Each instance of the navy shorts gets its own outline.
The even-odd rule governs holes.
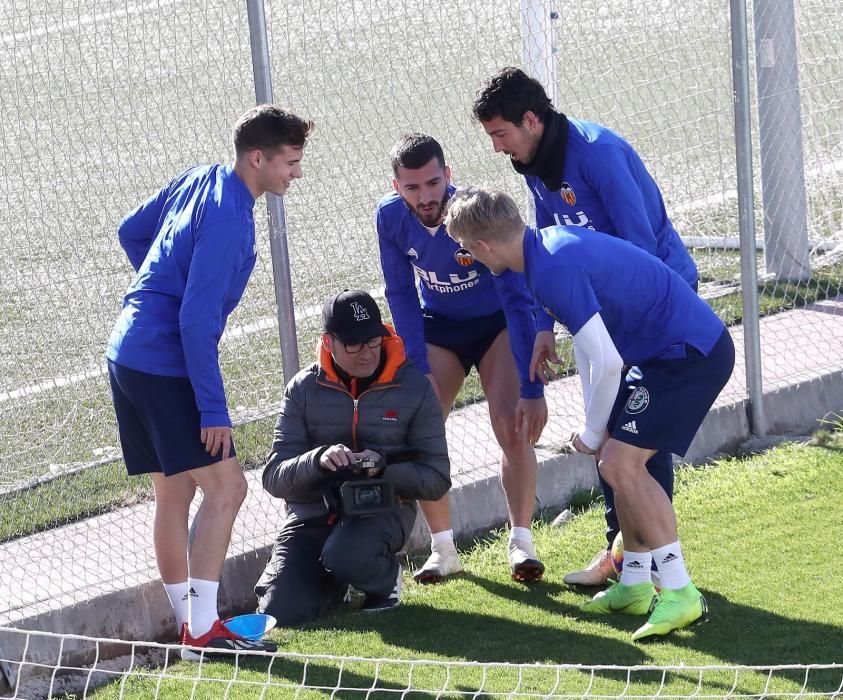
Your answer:
[[[490,315],[468,320],[457,320],[424,311],[424,333],[426,342],[448,350],[456,354],[467,376],[473,366],[478,366],[483,357],[502,331],[506,329],[506,319],[502,310]]]
[[[222,458],[219,453],[215,456],[209,455],[200,439],[200,416],[192,386],[188,378],[155,375],[133,370],[108,360],[108,372],[125,464],[130,476],[158,471],[168,476],[219,462]],[[230,456],[237,455],[232,441]]]
[[[639,372],[630,371],[622,383],[607,427],[611,437],[622,442],[646,449],[666,450],[681,456],[685,454],[695,435],[712,405],[732,374],[735,358],[734,346],[728,330],[724,329],[723,333],[708,355],[704,355],[690,346],[686,346],[686,357],[680,359],[658,360],[638,365]]]

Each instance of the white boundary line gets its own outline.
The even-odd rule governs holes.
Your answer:
[[[134,5],[128,4],[125,9],[107,11],[87,16],[74,20],[28,30],[0,36],[0,41],[7,47],[11,47],[22,42],[28,45],[36,38],[65,33],[77,28],[91,25],[116,18],[145,13],[150,10],[159,9],[165,6],[177,4],[178,0],[157,0],[143,5]],[[29,26],[33,24],[32,19]]]
[[[56,389],[101,377],[106,374],[106,366],[104,362],[95,368],[81,372],[52,378],[30,385],[0,393],[0,404],[26,397],[35,396]],[[705,196],[670,208],[672,214],[679,214],[729,202],[737,198],[737,191],[732,191]],[[739,239],[734,236],[725,235],[721,237],[685,236],[681,238],[688,248],[704,248],[715,247],[733,249],[739,248]],[[239,338],[277,327],[277,318],[271,317],[261,319],[232,329],[223,335],[223,340]],[[806,171],[806,176],[827,175],[835,175],[843,172],[843,159],[838,159]],[[812,252],[825,252],[840,245],[839,238],[835,237],[827,241],[811,241]],[[310,306],[296,312],[296,319],[305,319],[317,316],[321,313],[321,307]],[[368,292],[376,298],[384,298],[384,287]],[[756,239],[756,248],[762,251],[764,246],[763,239]],[[166,4],[172,4],[176,0],[161,0]]]
[[[51,378],[31,385],[0,393],[0,404],[26,397],[35,396],[56,389],[105,376],[107,370],[104,363],[95,368],[82,372]],[[692,248],[715,248],[738,249],[741,243],[737,237],[724,235],[724,237],[683,236],[682,239],[686,246]],[[672,208],[671,212],[679,214],[729,202],[737,197],[736,190],[699,198]],[[271,317],[261,319],[226,331],[223,337],[223,341],[247,336],[277,327],[277,318]],[[838,174],[843,172],[843,159],[839,159],[812,169],[805,174],[813,176],[819,174]],[[811,241],[812,252],[826,252],[839,246],[841,241],[836,236],[826,241]],[[297,319],[305,319],[317,316],[321,313],[321,307],[310,306],[295,314]],[[384,287],[368,291],[376,298],[384,298]],[[756,239],[756,250],[764,250],[763,239]]]
[[[51,378],[31,385],[8,391],[0,392],[0,404],[16,399],[33,396],[49,391],[104,376],[107,372],[106,364],[102,363],[96,367],[82,372]],[[226,330],[222,338],[223,342],[249,336],[266,330],[277,329],[278,321],[276,317],[265,318]],[[296,311],[296,320],[302,320],[321,316],[321,306],[312,305]],[[376,299],[382,299],[385,293],[384,286],[368,291]]]

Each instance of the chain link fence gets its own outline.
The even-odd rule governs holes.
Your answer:
[[[107,338],[133,273],[116,238],[116,226],[125,214],[187,166],[231,159],[230,129],[236,116],[255,103],[246,7],[241,3],[180,0],[128,3],[65,0],[48,4],[32,2],[4,3],[0,9],[0,99],[2,103],[2,199],[5,204],[0,259],[0,541],[5,542],[0,569],[0,616],[26,616],[40,600],[75,602],[91,594],[91,585],[126,587],[152,563],[144,547],[111,569],[116,542],[87,534],[86,517],[108,511],[121,514],[121,529],[145,531],[150,515],[141,508],[118,509],[150,498],[149,481],[124,479],[103,356]],[[266,217],[257,215],[259,258],[247,295],[231,318],[221,353],[233,417],[240,421],[274,412],[284,387],[276,333],[272,332],[275,309]],[[77,552],[79,573],[64,578],[51,575],[58,556],[72,549]],[[266,449],[266,435],[243,432],[244,450]]]
[[[843,9],[840,4],[795,0],[755,0],[752,7],[758,129],[755,173],[759,173],[756,226],[759,243],[760,310],[762,314],[836,296],[843,292],[843,81],[843,41],[838,30],[843,24]],[[762,348],[767,348],[763,365],[765,375],[774,378],[764,388],[775,388],[814,377],[816,372],[839,370],[839,359],[827,342],[838,343],[823,331],[823,313],[801,314],[798,326],[762,325],[760,337]],[[806,351],[812,360],[806,367]],[[816,311],[829,310],[821,304]]]
[[[187,165],[230,160],[229,126],[255,99],[245,2],[165,0],[120,3],[74,0],[19,0],[0,7],[0,180],[5,206],[0,251],[0,541],[6,549],[0,573],[0,618],[29,615],[43,599],[21,575],[23,559],[36,568],[54,527],[70,524],[80,550],[73,566],[93,569],[115,557],[108,544],[85,540],[86,517],[109,511],[127,530],[147,528],[149,488],[144,479],[127,480],[122,469],[102,353],[131,271],[114,234],[122,216]],[[742,321],[729,17],[713,0],[642,6],[620,0],[559,5],[511,0],[430,0],[425,3],[305,0],[299,3],[265,3],[275,101],[318,123],[303,163],[305,174],[285,200],[299,348],[302,365],[313,360],[323,298],[342,287],[383,290],[374,225],[374,205],[391,188],[390,147],[406,131],[425,131],[442,142],[456,184],[493,184],[527,201],[522,181],[470,117],[470,105],[482,80],[501,66],[522,64],[521,11],[527,6],[547,14],[556,80],[553,97],[562,112],[608,125],[634,144],[662,188],[667,208],[700,268],[701,290],[729,324]],[[799,115],[791,124],[802,139],[808,276],[769,270],[768,209],[791,208],[790,197],[770,202],[756,196],[757,250],[762,280],[761,313],[773,313],[840,293],[843,216],[843,8],[831,0],[798,0],[794,9]],[[251,468],[260,464],[271,442],[271,426],[284,387],[265,208],[257,204],[259,258],[251,283],[222,340],[221,357],[240,456]],[[497,473],[498,450],[492,442],[448,440],[457,481],[470,463],[483,476]],[[278,519],[272,506],[258,505],[257,518],[239,519],[231,547],[270,541]],[[552,419],[543,441],[558,448],[578,416],[569,401],[550,405]],[[113,564],[113,586],[124,586],[154,566],[149,551]],[[485,411],[465,412],[460,430],[487,435]],[[82,574],[59,591],[71,603],[87,596]],[[784,162],[784,191],[799,188],[796,158]],[[483,398],[473,374],[460,401],[469,404]],[[799,378],[798,353],[781,357],[788,378]],[[765,185],[762,148],[754,154],[757,192]],[[759,106],[781,93],[776,88],[757,95]],[[780,0],[754,10],[782,14]],[[742,388],[730,387],[731,399],[745,398]],[[771,45],[756,37],[759,56]],[[39,577],[51,575],[46,555]],[[810,326],[798,329],[810,341]]]
[[[113,456],[118,447],[103,361],[104,346],[132,273],[114,234],[122,216],[189,164],[229,159],[231,117],[253,103],[250,50],[244,8],[234,3],[163,1],[115,8],[111,2],[54,3],[48,11],[36,9],[41,3],[5,4],[0,22],[3,74],[0,81],[3,109],[2,146],[4,199],[7,207],[2,244],[0,356],[1,369],[0,484],[8,487]],[[230,378],[229,387],[233,406],[262,404],[261,388],[275,384],[278,353],[269,350],[248,377]],[[244,307],[231,323],[233,332],[274,313],[268,257],[263,255]],[[245,364],[260,348],[234,350],[226,345],[230,364]]]

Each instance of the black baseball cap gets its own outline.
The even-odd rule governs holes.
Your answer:
[[[364,291],[347,289],[328,298],[323,305],[322,316],[324,330],[335,335],[345,344],[350,345],[364,342],[378,336],[389,336],[389,332],[383,324],[380,310],[374,299]]]

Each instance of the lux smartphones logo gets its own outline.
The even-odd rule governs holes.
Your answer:
[[[564,213],[554,212],[552,215],[557,225],[574,226],[585,227],[594,230],[594,226],[590,224],[590,220],[584,210],[580,210],[575,212],[573,216]],[[576,203],[576,196],[570,184],[563,181],[561,189],[558,195],[567,205],[572,206]],[[534,194],[544,202],[545,198],[539,190],[533,190]],[[546,209],[553,209],[553,204]]]
[[[555,220],[558,225],[579,226],[593,229],[593,226],[589,226],[590,220],[584,211],[575,212],[576,220],[566,214],[553,213],[553,215]]]
[[[478,272],[475,270],[468,270],[464,277],[457,273],[452,273],[448,274],[447,279],[439,279],[435,271],[426,271],[414,265],[414,269],[418,277],[426,283],[428,287],[435,291],[448,293],[466,290],[474,286],[478,283]]]

